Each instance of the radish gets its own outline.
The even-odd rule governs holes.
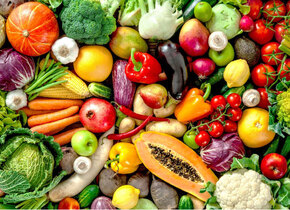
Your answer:
[[[244,31],[245,32],[251,32],[254,28],[254,22],[251,17],[250,17],[246,15],[245,15],[241,18],[240,23],[240,29]]]
[[[193,62],[190,65],[191,69],[195,72],[194,73],[198,75],[199,79],[205,79],[214,72],[215,68],[216,67],[214,62],[211,59],[207,58],[201,58],[197,59]]]
[[[50,191],[48,195],[49,199],[53,202],[58,202],[67,197],[73,197],[77,195],[79,193],[94,180],[99,173],[103,168],[105,164],[105,163],[108,159],[110,150],[113,144],[113,141],[107,139],[106,137],[110,134],[114,133],[115,127],[114,125],[113,127],[101,136],[99,140],[100,144],[95,153],[90,157],[91,161],[91,167],[88,171],[88,172],[84,174],[80,174],[74,173],[71,177],[64,181],[58,184],[55,188]]]

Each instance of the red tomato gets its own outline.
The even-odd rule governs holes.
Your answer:
[[[277,70],[278,74],[279,72],[280,78],[281,78],[285,77],[288,82],[290,79],[290,58],[287,58],[284,63],[283,66],[283,68],[281,72],[280,72],[282,65],[283,64],[280,64]]]
[[[59,206],[58,204],[58,209],[74,210],[80,209],[80,205],[79,205],[78,201],[73,198],[71,198],[67,197],[60,201]]]
[[[241,104],[241,97],[240,95],[236,93],[234,93],[230,94],[227,98],[227,101],[232,108],[238,108]]]
[[[288,15],[290,12],[290,1],[288,0],[286,5],[287,13]]]
[[[267,28],[265,24],[265,21],[261,19],[257,20],[256,20],[254,24],[254,29],[249,34],[250,38],[259,44],[261,44],[262,45],[267,43],[272,40],[272,39],[274,35],[274,31],[273,26],[268,26],[271,28]]]
[[[213,108],[213,109],[218,110],[216,109],[224,110],[226,106],[226,102],[227,104],[225,97],[221,95],[218,95],[214,96],[211,100],[211,104]]]
[[[271,66],[267,64],[259,64],[253,69],[251,73],[251,77],[255,85],[261,87],[268,86],[274,82],[276,78],[276,76],[271,76],[271,78],[269,74],[268,78],[268,82],[266,73],[268,72],[269,73],[273,72],[274,74],[276,73],[274,68]]]
[[[223,126],[220,122],[216,121],[211,123],[210,122],[209,128],[210,126],[209,131],[209,133],[211,136],[216,138],[221,136],[222,135],[224,131],[224,127]]]
[[[263,6],[263,4],[261,0],[248,0],[246,4],[250,6],[250,12],[246,15],[250,16],[253,20],[255,20],[259,18],[261,14],[260,11]]]
[[[218,118],[221,114],[221,112],[217,110],[216,110],[210,115],[210,119],[213,120]],[[225,115],[221,116],[219,119],[222,121],[226,120],[225,119]]]
[[[208,125],[207,124],[199,127],[198,126],[198,130],[201,131],[207,131],[208,129]],[[199,126],[200,124],[207,123],[210,121],[206,119],[198,121],[197,125]]]
[[[270,153],[263,158],[261,162],[261,171],[267,178],[276,180],[281,178],[286,174],[287,170],[287,161],[285,157],[277,153]]]
[[[277,42],[271,42],[264,45],[261,50],[261,57],[264,63],[271,65],[279,65],[284,56],[282,52],[279,48],[279,45],[281,45]],[[273,54],[276,54],[274,55],[276,59],[276,61],[273,57]]]
[[[239,121],[241,119],[242,115],[242,110],[239,108],[230,108],[227,110],[227,114],[232,116],[227,117],[229,118],[229,120],[235,121]]]
[[[210,140],[210,135],[205,131],[201,131],[200,133],[196,135],[195,140],[196,144],[200,146],[205,146],[209,144]]]
[[[263,8],[263,16],[268,20],[273,22],[277,22],[281,20],[283,18],[275,18],[276,15],[277,16],[284,16],[286,13],[286,9],[285,5],[282,1],[278,0],[269,0],[271,1],[267,1]],[[273,15],[274,17],[272,17]]]
[[[257,106],[259,107],[267,110],[269,105],[270,105],[268,98],[268,95],[265,88],[258,88],[257,91],[259,92],[260,96],[260,101],[258,105]]]
[[[225,122],[224,129],[226,133],[236,132],[237,130],[237,123],[231,120],[225,120]]]
[[[287,21],[288,23],[286,24],[285,20],[283,20],[281,21],[275,25],[275,38],[280,44],[282,40],[284,35],[285,35],[286,30],[287,32],[287,26],[288,28],[287,24],[289,25],[290,24],[289,21]]]

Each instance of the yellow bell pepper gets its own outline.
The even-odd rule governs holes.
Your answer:
[[[109,156],[110,158],[111,169],[116,172],[120,174],[129,174],[135,172],[138,168],[141,163],[142,163],[138,156],[137,152],[134,145],[130,143],[121,142],[116,144],[111,148]]]

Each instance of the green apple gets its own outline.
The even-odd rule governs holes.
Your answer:
[[[211,49],[209,51],[209,57],[214,61],[217,66],[225,66],[229,63],[234,59],[234,49],[233,47],[229,42],[226,47],[221,51],[215,51]]]
[[[81,130],[83,131],[79,131],[74,134],[71,140],[71,143],[72,147],[77,154],[83,156],[89,156],[93,154],[96,150],[98,146],[98,141],[95,135],[91,132],[86,130]]]

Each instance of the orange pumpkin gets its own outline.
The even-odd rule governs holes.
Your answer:
[[[50,51],[52,44],[55,42],[59,35],[59,29],[57,20],[53,12],[46,6],[38,2],[29,2],[22,4],[13,10],[10,14],[7,20],[6,27],[6,31],[8,39],[14,49],[23,54],[30,56],[39,56],[46,53]]]

